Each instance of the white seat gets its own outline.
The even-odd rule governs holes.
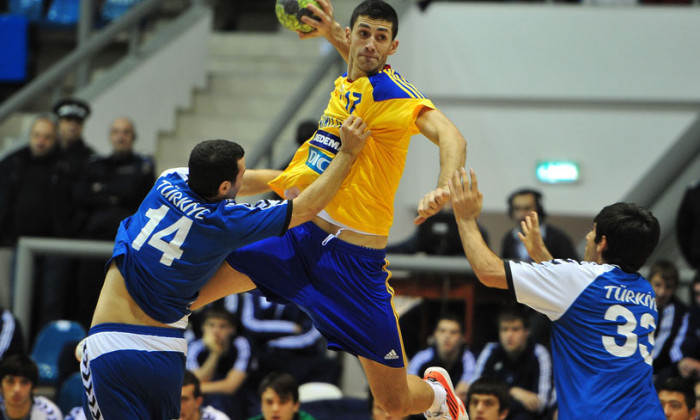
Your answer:
[[[318,382],[309,382],[299,386],[299,401],[303,403],[308,402],[322,400],[328,400],[339,399],[343,397],[342,392],[336,385],[328,383]]]

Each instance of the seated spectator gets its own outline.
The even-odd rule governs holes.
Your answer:
[[[670,377],[660,383],[656,387],[659,399],[663,408],[666,419],[675,420],[696,420],[696,415],[695,402],[696,400],[691,383],[679,377]]]
[[[438,366],[444,368],[449,374],[457,395],[465,402],[466,394],[475,372],[475,357],[464,341],[464,329],[461,318],[451,315],[447,315],[439,318],[431,338],[432,344],[427,348],[416,353],[408,365],[408,373],[422,377],[425,370],[431,366]]]
[[[665,260],[659,260],[652,265],[647,278],[650,282],[655,293],[658,313],[657,327],[654,332],[654,346],[652,354],[655,382],[662,381],[669,377],[678,375],[676,364],[680,359],[680,355],[677,351],[673,356],[671,352],[682,325],[684,317],[687,312],[687,307],[677,298],[676,293],[679,282],[679,274],[677,268],[672,262]]]
[[[182,388],[180,420],[231,420],[227,415],[211,406],[202,406],[203,402],[203,397],[200,386],[200,382],[196,375],[190,371],[186,369]]]
[[[240,395],[239,390],[248,376],[248,372],[252,363],[252,356],[249,341],[244,337],[237,334],[236,327],[229,312],[219,308],[210,308],[205,314],[202,328],[203,337],[188,344],[187,368],[195,374],[201,382],[201,390],[204,395],[204,403],[212,406],[222,411],[232,418],[240,418],[240,413],[245,413],[245,405]]]
[[[503,310],[498,317],[499,333],[499,342],[488,343],[482,351],[477,360],[474,378],[493,377],[503,380],[508,384],[511,401],[508,418],[521,420],[541,418],[548,407],[552,391],[552,368],[550,355],[545,347],[530,340],[529,335],[528,316],[522,307],[517,306],[510,309]]]
[[[695,269],[700,269],[700,180],[698,180],[687,187],[678,210],[675,229],[678,243],[681,252],[689,266]]]
[[[546,247],[555,259],[569,259],[579,260],[571,238],[564,231],[546,222],[547,214],[542,203],[542,195],[539,191],[532,189],[521,189],[512,193],[508,198],[508,213],[511,219],[515,224],[514,228],[506,233],[502,240],[501,257],[505,259],[528,261],[532,261],[518,235],[521,231],[520,224],[531,211],[537,211],[540,228],[540,231]]]
[[[25,350],[23,334],[19,321],[16,317],[10,310],[0,308],[0,360],[10,355],[17,354],[24,354]]]
[[[61,420],[63,417],[57,405],[47,398],[42,396],[35,396],[34,392],[38,382],[38,368],[34,361],[27,355],[16,354],[7,357],[0,362],[0,379],[2,395],[0,402],[0,411],[4,417],[8,419],[53,420]]]
[[[370,420],[399,420],[406,419],[406,417],[402,418],[396,417],[389,414],[377,403],[370,390],[368,393],[368,407],[370,414]]]
[[[262,414],[249,420],[315,420],[312,416],[305,412],[299,410],[300,403],[299,398],[298,384],[292,375],[281,372],[270,372],[262,381],[259,388],[259,394]]]
[[[509,412],[510,400],[508,386],[505,382],[499,379],[487,377],[482,377],[473,382],[470,387],[466,397],[466,405],[470,419],[475,420],[504,420]]]
[[[681,377],[688,379],[696,380],[700,379],[700,270],[695,275],[690,286],[691,294],[691,303],[690,308],[683,319],[679,334],[671,350],[671,354],[675,360],[680,358],[677,364],[677,370]]]
[[[338,385],[341,369],[339,361],[326,355],[326,341],[314,326],[309,316],[295,305],[291,304],[286,305],[270,302],[263,296],[247,292],[243,297],[243,303],[241,311],[241,322],[245,333],[255,348],[258,361],[258,372],[261,378],[271,371],[284,371],[294,376],[298,383],[317,382],[325,382]]]

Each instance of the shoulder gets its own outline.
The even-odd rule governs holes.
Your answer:
[[[34,404],[32,408],[32,413],[31,418],[43,419],[50,420],[57,419],[62,419],[62,416],[60,410],[56,404],[52,401],[45,397],[41,396],[34,396]]]
[[[369,81],[373,89],[373,98],[376,102],[393,99],[425,99],[425,96],[414,86],[391,68],[387,66],[384,70],[374,75],[369,77]]]
[[[230,420],[230,418],[223,412],[216,409],[211,406],[205,406],[202,411],[201,420]]]

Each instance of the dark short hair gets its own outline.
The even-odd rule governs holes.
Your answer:
[[[471,399],[474,394],[485,395],[493,395],[498,399],[499,405],[499,411],[501,413],[509,407],[510,403],[509,388],[506,382],[499,378],[491,377],[481,377],[473,382],[469,387],[466,398],[466,405],[469,407]]]
[[[203,141],[196,145],[190,154],[188,165],[189,169],[189,176],[188,183],[194,192],[203,198],[211,198],[217,195],[219,187],[222,182],[228,181],[235,182],[239,172],[238,161],[244,157],[244,151],[242,147],[236,143],[232,141],[218,139]]]
[[[391,23],[392,31],[392,40],[396,38],[399,26],[398,16],[394,8],[383,0],[366,0],[355,7],[351,16],[350,25],[350,29],[352,30],[356,21],[359,16],[366,16],[372,19],[387,21]]]
[[[603,235],[606,237],[607,247],[603,252],[602,257],[606,263],[618,265],[623,271],[631,273],[637,272],[643,265],[658,243],[660,232],[659,221],[647,210],[638,205],[631,203],[618,202],[603,208],[594,219],[596,235],[594,242],[599,243]]]
[[[662,391],[677,392],[683,394],[687,408],[690,410],[694,408],[696,398],[694,393],[693,384],[689,381],[680,377],[670,377],[665,380],[656,386],[657,394]]]
[[[677,287],[679,283],[679,273],[677,268],[675,264],[668,260],[657,260],[650,268],[648,278],[651,282],[651,278],[656,275],[659,275],[664,281],[673,283]]]
[[[530,317],[526,309],[522,305],[518,304],[514,304],[508,306],[504,308],[498,313],[497,320],[497,324],[500,329],[500,324],[503,322],[510,322],[519,320],[523,323],[524,328],[529,329],[529,319]]]
[[[222,319],[226,321],[231,325],[235,327],[236,323],[233,314],[224,308],[215,306],[207,309],[202,320],[206,321],[210,319]]]
[[[507,199],[509,217],[510,216],[512,219],[514,210],[513,207],[513,202],[516,196],[525,195],[533,195],[535,202],[535,210],[538,216],[538,220],[543,223],[548,215],[545,210],[542,202],[543,200],[543,196],[541,192],[537,190],[529,188],[522,188],[511,193]]]
[[[38,369],[36,364],[28,355],[22,354],[15,354],[5,357],[0,363],[0,380],[4,379],[7,376],[19,376],[28,379],[31,383],[33,389],[38,383]]]
[[[438,320],[436,321],[434,330],[437,330],[437,328],[440,322],[444,320],[449,321],[456,322],[459,326],[460,332],[464,333],[465,329],[464,322],[464,318],[462,318],[453,313],[448,313],[438,317]]]
[[[259,386],[258,392],[259,398],[269,388],[273,390],[281,397],[290,397],[294,403],[299,402],[299,397],[298,384],[296,380],[292,375],[285,372],[273,371],[263,378]]]
[[[183,386],[194,385],[194,392],[193,394],[196,399],[202,396],[201,386],[200,381],[196,375],[190,370],[185,370],[183,382]]]

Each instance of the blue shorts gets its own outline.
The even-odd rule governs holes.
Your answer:
[[[269,238],[238,249],[225,259],[234,269],[249,276],[263,294],[271,301],[284,304],[295,303],[311,317],[315,326],[328,340],[328,347],[366,358],[387,366],[398,368],[404,366],[404,353],[397,315],[393,306],[393,291],[388,282],[391,274],[387,267],[384,250],[372,249],[350,244],[336,238],[323,242],[329,235],[310,221],[287,231],[284,236]]]
[[[104,323],[92,327],[84,344],[81,371],[86,392],[83,397],[83,409],[88,419],[108,420],[131,419],[143,419],[170,420],[179,418],[181,393],[184,375],[187,344],[182,329],[140,326],[112,323]]]

